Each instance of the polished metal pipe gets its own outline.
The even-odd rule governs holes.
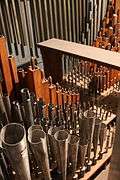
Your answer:
[[[91,110],[87,110],[89,111],[86,111],[84,115],[86,119],[87,117],[88,121],[88,141],[87,154],[88,168],[89,168],[92,163],[90,160],[91,150],[92,143],[93,139],[93,136],[95,124],[95,113]]]
[[[46,136],[45,132],[39,129],[35,129],[35,127],[30,127],[30,129],[28,129],[28,140],[33,153],[34,153],[34,156],[36,160],[37,164],[40,168],[42,172],[43,176],[43,179],[45,180],[49,180],[51,179],[50,172],[49,163],[48,154],[47,145]]]
[[[6,112],[10,123],[11,121],[11,104],[9,95],[4,94],[6,95],[3,96],[3,101],[5,106]]]
[[[98,159],[96,159],[98,144],[99,138],[101,126],[101,120],[98,118],[96,118],[95,123],[94,133],[93,138],[93,145],[94,153],[93,164],[96,164],[96,160]]]
[[[28,136],[30,132],[31,134],[31,131],[36,130],[36,129],[43,130],[43,127],[40,125],[33,125],[29,127],[28,132]]]
[[[14,122],[22,124],[24,124],[24,123],[22,115],[20,106],[19,102],[15,101],[13,101],[12,104],[12,111],[13,117],[12,117]]]
[[[56,162],[57,160],[58,155],[57,157],[58,154],[57,145],[56,139],[55,141],[54,135],[58,130],[62,130],[64,128],[61,126],[59,127],[50,127],[48,131],[48,136],[50,148],[50,152],[52,157],[52,161]]]
[[[3,98],[1,94],[0,95],[0,113],[2,120],[2,124],[5,125],[9,122],[7,114],[3,100]]]
[[[15,175],[15,180],[31,180],[30,171],[28,155],[27,145],[26,138],[26,133],[24,127],[20,124],[14,123],[10,123],[2,128],[0,135],[2,146],[4,148],[5,152],[6,155],[9,160],[12,167],[16,174]]]
[[[99,154],[99,158],[102,159],[103,152],[101,151],[103,151],[103,147],[106,137],[107,129],[107,125],[103,122],[102,121],[101,126],[99,137],[100,149]]]
[[[78,172],[79,174],[79,178],[83,177],[86,169],[85,164],[85,158],[87,153],[87,149],[88,145],[87,142],[84,144],[79,143],[81,144],[79,144],[78,155],[78,162],[77,167],[80,168],[80,172]]]
[[[73,177],[74,177],[77,166],[77,160],[78,152],[79,142],[80,138],[76,135],[70,135],[70,139],[68,149],[69,162],[71,163],[72,171],[72,173]]]
[[[26,118],[24,123],[26,127],[27,128],[28,128],[32,125],[34,124],[34,119],[33,115],[32,108],[31,100],[29,99],[28,99],[24,102],[24,106]]]
[[[61,180],[66,180],[67,169],[67,165],[68,151],[68,145],[70,136],[68,132],[64,130],[61,130],[57,131],[54,135],[54,136],[57,142],[58,155],[57,162],[58,166],[58,170],[61,175]]]

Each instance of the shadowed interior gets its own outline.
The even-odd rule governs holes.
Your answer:
[[[9,124],[7,125],[2,129],[1,134],[2,140],[7,144],[15,144],[20,142],[24,136],[24,129],[21,125],[17,124]]]
[[[66,131],[62,130],[61,130],[57,132],[56,132],[54,136],[56,140],[58,140],[59,142],[59,140],[63,141],[67,139],[68,137],[68,133]]]
[[[28,130],[28,134],[32,132],[30,131],[37,130],[35,129],[43,130],[42,126],[38,125],[32,125]]]
[[[79,137],[75,135],[71,135],[70,138],[70,142],[68,143],[73,144],[78,143],[80,138]]]
[[[28,138],[30,142],[34,144],[34,143],[38,143],[41,142],[41,138],[45,138],[45,134],[44,131],[43,131],[39,129],[34,129],[36,130],[32,130],[29,134]]]

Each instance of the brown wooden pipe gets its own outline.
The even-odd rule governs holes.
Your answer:
[[[2,72],[3,78],[2,87],[3,85],[3,91],[6,92],[10,97],[11,95],[13,90],[13,86],[11,74],[10,69],[8,58],[8,53],[6,43],[6,38],[3,36],[1,36],[0,39],[0,64]]]

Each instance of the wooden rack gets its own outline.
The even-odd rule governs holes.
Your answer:
[[[120,70],[120,54],[116,52],[109,51],[102,49],[90,46],[79,44],[62,40],[56,39],[54,39],[54,38],[38,44],[38,47],[40,47],[43,59],[45,72],[47,78],[48,77],[50,73],[52,77],[54,82],[61,82],[64,75],[62,69],[62,54],[69,55],[75,57],[80,58],[83,60],[91,61],[91,62],[104,65],[108,67],[109,67]],[[86,172],[84,178],[80,178],[83,180],[86,180],[91,178],[110,158],[112,153],[112,151],[110,148],[107,153],[102,156],[104,157],[100,160],[98,160],[97,164],[91,167],[91,169],[87,174]],[[113,121],[116,117],[117,116],[113,114],[112,118],[108,118],[106,122],[105,122],[107,125]],[[107,91],[106,91],[104,95],[101,95],[105,97],[111,93]],[[111,89],[109,90],[110,92],[111,90]],[[111,87],[112,88],[113,90],[113,87]],[[54,63],[54,67],[53,65]]]
[[[78,44],[79,43],[70,42],[53,38],[43,42],[39,43],[38,44],[38,48],[39,46],[42,54],[42,55],[44,66],[45,74],[47,78],[50,74],[53,78],[53,82],[58,82],[62,81],[63,76],[64,76],[62,68],[62,54],[70,55],[74,57],[82,58],[82,60],[85,60],[90,61],[95,63],[113,67],[113,68],[118,69],[120,68],[120,53],[109,51],[102,49],[86,45]]]

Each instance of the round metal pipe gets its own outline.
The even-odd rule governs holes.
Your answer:
[[[26,138],[26,133],[24,127],[20,124],[15,123],[11,123],[3,127],[0,134],[2,146],[5,150],[6,155],[8,158],[12,167],[16,174],[15,176],[15,180],[31,180],[30,171],[28,155],[27,145]]]
[[[93,137],[93,145],[94,153],[93,164],[97,164],[96,163],[97,158],[96,160],[97,153],[97,150],[99,138],[101,126],[101,120],[98,118],[96,118],[95,123],[95,125]]]
[[[31,131],[36,130],[36,129],[43,130],[43,127],[40,125],[33,125],[29,127],[28,132],[28,136],[30,132],[31,134]]]
[[[57,142],[58,156],[57,160],[58,162],[57,161],[58,165],[58,169],[61,174],[61,178],[62,180],[66,180],[67,169],[67,165],[68,149],[68,144],[70,136],[68,132],[64,130],[61,130],[57,131],[54,135],[54,136]]]
[[[47,145],[46,136],[45,132],[39,129],[34,129],[35,127],[32,129],[32,126],[28,131],[28,140],[33,153],[34,153],[34,156],[38,165],[41,169],[43,175],[43,179],[45,180],[49,180],[51,179],[50,172],[49,163],[48,154]]]
[[[68,152],[69,158],[69,162],[71,163],[72,167],[72,172],[73,178],[75,176],[75,172],[77,167],[77,160],[78,152],[79,142],[80,138],[76,135],[70,135],[69,148]]]
[[[50,127],[48,131],[48,135],[50,148],[50,152],[52,157],[52,159],[55,163],[57,160],[57,156],[58,158],[57,154],[58,152],[57,147],[57,143],[54,137],[54,134],[59,130],[63,129],[63,127]]]
[[[101,125],[99,137],[100,149],[99,154],[99,158],[102,159],[103,151],[102,153],[103,149],[103,146],[106,138],[107,130],[107,125],[103,122],[102,121]]]
[[[89,111],[86,111],[84,115],[86,119],[87,117],[88,121],[88,143],[87,152],[88,164],[91,164],[90,160],[91,150],[92,143],[93,139],[93,136],[95,124],[95,113],[91,110],[87,110]]]

